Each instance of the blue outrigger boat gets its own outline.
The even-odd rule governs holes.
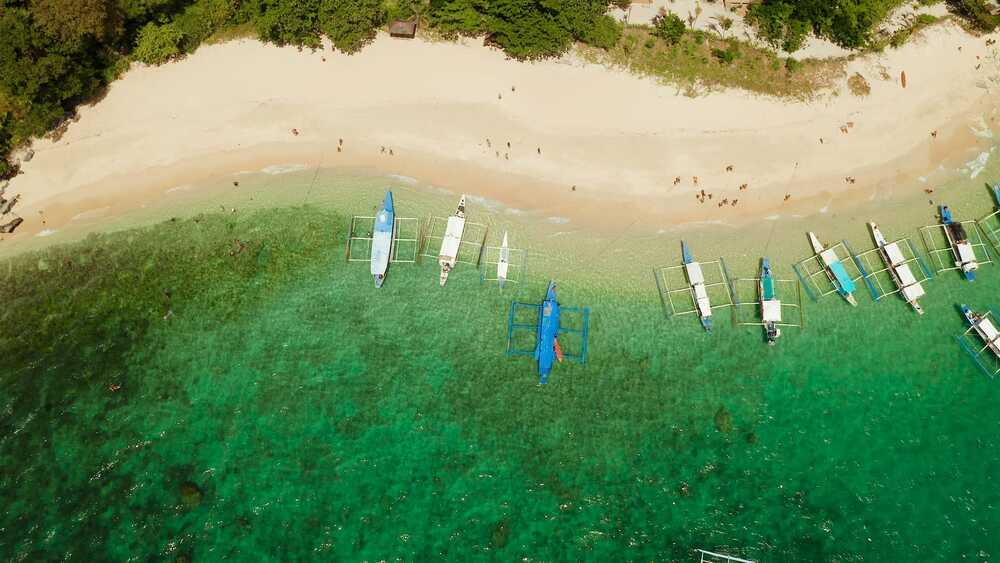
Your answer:
[[[392,192],[388,191],[385,196],[383,206],[375,217],[371,247],[371,273],[374,279],[375,287],[379,289],[383,285],[391,256],[395,227],[395,214],[394,210]]]
[[[540,304],[512,303],[508,325],[507,356],[516,355],[532,356],[537,363],[540,384],[546,384],[555,363],[564,360],[586,362],[589,327],[589,309],[573,307],[563,308],[557,300],[555,281],[550,281],[544,301]],[[563,353],[558,339],[560,334],[574,334],[580,337],[580,348],[578,354]],[[514,334],[519,330],[535,332],[534,345],[532,349],[517,349],[514,343]],[[580,328],[568,328],[562,326],[562,316],[564,312],[581,314]],[[522,308],[535,310],[537,315],[534,322],[519,323],[516,319],[517,311]]]
[[[535,360],[537,361],[541,384],[545,384],[555,362],[563,360],[563,355],[559,346],[558,335],[560,323],[560,307],[556,297],[556,285],[554,281],[550,281],[541,309],[537,336],[538,340],[535,352]]]
[[[954,220],[951,211],[947,205],[943,205],[940,209],[941,221],[949,244],[952,248],[955,256],[955,266],[961,270],[967,281],[976,281],[976,271],[979,265],[972,245],[969,241],[965,228],[961,223]]]

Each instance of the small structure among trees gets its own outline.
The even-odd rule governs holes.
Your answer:
[[[759,0],[723,0],[723,4],[726,9],[741,15],[745,15],[751,5],[762,2]]]
[[[416,20],[395,20],[390,23],[389,30],[391,36],[398,38],[406,38],[411,39],[415,37],[417,26]]]

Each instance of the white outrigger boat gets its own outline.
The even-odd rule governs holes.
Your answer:
[[[908,260],[897,242],[888,242],[875,222],[870,222],[869,226],[879,252],[899,292],[918,314],[925,313],[917,300],[926,294],[921,283],[912,272]]]
[[[506,284],[510,261],[510,250],[508,242],[508,233],[505,231],[503,236],[502,243],[499,250],[499,256],[497,264],[497,278],[500,289],[503,289],[505,282]]]
[[[1000,332],[995,323],[995,312],[991,307],[987,313],[980,314],[974,311],[967,305],[963,304],[960,309],[970,327],[958,338],[960,344],[982,370],[985,373],[991,377],[995,377],[1000,371]],[[969,334],[974,332],[981,341],[982,346],[974,344],[969,339]],[[984,356],[990,357],[988,361]]]
[[[376,215],[371,246],[371,271],[376,288],[382,287],[390,261],[395,233],[395,214],[392,196],[392,192],[388,191],[385,196],[383,206]]]
[[[833,284],[837,292],[852,306],[857,306],[857,302],[853,294],[856,288],[854,282],[849,275],[834,248],[827,248],[821,243],[816,235],[812,232],[808,232],[808,236],[811,244],[816,254],[819,258],[826,272],[828,277]]]
[[[956,221],[952,211],[947,205],[942,205],[939,210],[940,222],[936,224],[922,227],[920,233],[928,255],[933,262],[936,273],[942,273],[946,271],[960,271],[967,281],[974,281],[981,266],[993,262],[978,223],[972,220]]]
[[[460,199],[456,213],[448,218],[446,228],[438,257],[438,261],[441,268],[440,275],[440,285],[445,286],[450,272],[456,265],[465,227],[465,215],[466,197],[463,193]]]
[[[968,239],[965,228],[961,222],[954,221],[951,211],[947,205],[940,208],[941,219],[948,242],[953,248],[956,259],[954,263],[957,268],[961,270],[967,281],[974,281],[976,276],[975,272],[979,265],[972,245]]]
[[[695,260],[686,242],[682,242],[682,256],[685,273],[687,278],[701,323],[707,332],[712,332],[712,308],[705,284],[705,277],[700,263]]]
[[[696,314],[706,332],[711,333],[713,328],[713,313],[715,309],[734,306],[731,283],[722,258],[717,260],[704,262],[696,260],[691,249],[685,241],[681,241],[682,259],[679,265],[661,268],[654,271],[664,310],[668,317],[692,314]],[[690,297],[690,306],[686,301]]]
[[[419,240],[419,222],[416,218],[398,217],[395,212],[393,194],[387,190],[381,207],[374,216],[353,215],[347,240],[346,257],[349,262],[369,262],[370,270],[376,288],[382,287],[386,279],[387,271],[393,263],[416,263]]]

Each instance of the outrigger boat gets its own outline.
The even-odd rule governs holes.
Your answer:
[[[352,215],[346,246],[346,258],[348,262],[368,262],[376,288],[382,287],[385,282],[387,270],[391,264],[416,262],[419,242],[419,222],[416,218],[400,217],[396,215],[392,191],[386,191],[382,205],[373,216]]]
[[[780,328],[777,327],[782,321],[782,310],[781,301],[777,299],[775,281],[770,266],[769,259],[765,256],[762,260],[762,270],[758,288],[762,314],[762,318],[766,340],[769,345],[774,345],[781,334]]]
[[[538,367],[541,385],[546,383],[555,361],[563,362],[563,354],[559,345],[558,334],[560,323],[560,308],[556,296],[556,285],[554,281],[550,281],[541,309],[537,336],[538,340],[534,358],[538,363]]]
[[[1000,372],[1000,332],[995,323],[995,312],[992,308],[986,313],[981,314],[974,311],[967,305],[963,304],[960,307],[969,327],[958,340],[962,346],[984,372],[992,378]],[[981,342],[982,346],[974,345],[967,339],[971,332],[975,332]],[[995,367],[991,368],[987,367],[983,355],[991,356],[990,363]]]
[[[516,301],[512,303],[508,324],[507,349],[507,356],[520,355],[533,357],[537,364],[540,384],[546,384],[555,362],[572,361],[585,363],[587,357],[589,326],[589,308],[562,307],[557,300],[555,281],[549,281],[545,298],[541,304],[520,303]],[[517,348],[515,332],[534,332],[533,347]],[[579,353],[565,353],[560,344],[559,335],[576,335],[577,341],[571,341],[570,346]],[[563,327],[563,322],[567,315],[579,315],[579,322],[570,322],[580,328]],[[531,312],[530,322],[518,321],[518,312],[522,309]]]
[[[755,278],[738,278],[732,287],[734,323],[741,326],[763,327],[765,339],[768,345],[774,345],[782,333],[782,328],[787,327],[802,329],[804,325],[804,319],[802,303],[802,285],[797,281],[775,278],[769,258],[763,257],[760,263],[760,275]],[[786,297],[786,301],[779,300],[778,287],[783,284],[791,290]],[[784,320],[783,315],[785,308],[793,310],[797,319]],[[752,319],[741,315],[740,310],[752,309],[754,313]],[[741,293],[747,295],[749,299],[745,302],[740,301]],[[754,297],[750,298],[750,289],[749,284],[753,284]],[[741,283],[746,286],[745,293],[740,290]]]
[[[682,256],[680,264],[654,270],[654,275],[666,316],[671,317],[691,314],[697,315],[704,329],[711,335],[713,328],[713,310],[734,306],[733,288],[722,257],[717,260],[704,262],[696,260],[691,249],[685,241],[681,241]],[[686,298],[690,298],[689,305]]]
[[[911,269],[907,259],[898,242],[888,242],[876,223],[870,221],[869,225],[879,253],[886,266],[889,273],[899,292],[918,314],[922,315],[924,311],[917,300],[926,294],[920,281],[916,278]]]
[[[686,242],[682,241],[682,257],[685,273],[690,286],[700,320],[702,325],[707,332],[711,333],[712,329],[712,309],[706,287],[705,282],[705,278],[700,263],[695,260],[691,251]]]
[[[954,263],[957,268],[961,270],[966,280],[975,281],[976,275],[975,273],[979,266],[973,247],[969,240],[965,229],[962,223],[954,221],[951,211],[947,205],[940,207],[941,222],[949,244],[953,249],[956,259]]]
[[[371,249],[371,273],[374,279],[375,287],[379,289],[383,285],[390,260],[395,230],[395,214],[394,210],[392,192],[388,191],[385,196],[383,206],[376,215],[374,225]]]
[[[855,284],[847,272],[843,264],[833,248],[827,248],[821,243],[816,235],[812,232],[808,232],[808,236],[811,244],[816,254],[819,258],[830,280],[833,284],[836,290],[847,302],[853,306],[857,306],[857,302],[853,294],[856,289]]]
[[[440,284],[443,288],[447,282],[449,274],[456,264],[465,226],[465,216],[466,196],[462,194],[456,213],[448,218],[446,228],[438,257],[438,261],[441,268],[440,275]]]
[[[505,230],[503,237],[501,246],[499,250],[499,256],[497,264],[497,278],[500,289],[503,289],[505,283],[506,283],[510,259],[510,250],[508,242],[508,235]]]

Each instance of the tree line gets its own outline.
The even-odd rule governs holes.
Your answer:
[[[905,0],[765,0],[751,7],[747,17],[757,28],[759,34],[774,46],[788,52],[793,52],[801,48],[810,33],[826,38],[843,47],[853,49],[863,48],[871,42],[873,34],[878,26],[891,11],[905,2]],[[975,29],[986,32],[993,31],[1000,23],[1000,15],[995,14],[987,4],[992,0],[945,0],[953,12],[961,16]],[[933,4],[942,0],[918,0],[925,5]]]

